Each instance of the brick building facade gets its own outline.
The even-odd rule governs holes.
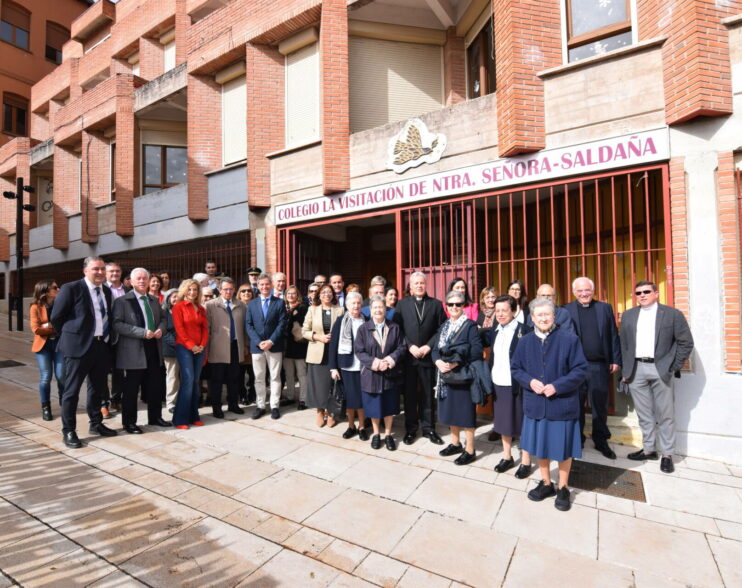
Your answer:
[[[699,344],[677,389],[681,452],[739,462],[742,454],[742,426],[732,418],[742,407],[742,353],[740,283],[740,97],[742,93],[742,2],[626,0],[577,4],[571,0],[414,0],[377,2],[366,0],[100,0],[73,23],[61,66],[34,86],[31,98],[31,135],[0,147],[0,182],[6,190],[18,175],[31,180],[39,213],[26,216],[29,274],[79,275],[79,259],[93,253],[154,266],[194,271],[213,255],[230,274],[252,265],[287,271],[292,281],[304,286],[314,273],[341,270],[349,281],[363,283],[379,272],[401,285],[415,268],[431,272],[436,294],[453,275],[463,275],[473,291],[492,284],[501,292],[511,278],[521,278],[531,292],[543,281],[554,282],[563,302],[570,300],[570,280],[583,273],[595,278],[598,297],[612,302],[619,316],[630,304],[633,281],[649,277],[659,283],[662,299],[683,310]],[[10,278],[14,267],[12,214],[6,201],[0,208],[0,271]],[[625,440],[637,439],[636,420],[625,399],[616,398],[611,427]]]

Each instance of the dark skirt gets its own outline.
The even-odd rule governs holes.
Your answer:
[[[343,390],[345,398],[346,409],[363,409],[360,381],[360,371],[348,371],[341,368],[341,380],[343,384]]]
[[[445,425],[466,428],[472,428],[476,427],[476,406],[471,399],[471,393],[469,389],[455,389],[448,386],[446,398],[438,398],[438,421]]]
[[[330,374],[330,370],[326,364],[307,364],[307,384],[306,405],[311,408],[323,409],[327,410],[332,390],[333,384]]]
[[[579,419],[558,421],[543,419],[537,420],[524,416],[521,440],[521,449],[525,450],[532,456],[543,459],[553,460],[561,462],[571,457],[576,458],[582,457],[582,452]]]
[[[523,420],[522,395],[513,395],[511,386],[503,386],[495,385],[496,397],[494,404],[494,430],[501,435],[512,437],[519,437],[521,433]]]
[[[392,416],[400,413],[400,391],[396,387],[392,389],[383,391],[381,394],[370,394],[364,391],[362,393],[362,403],[365,416],[371,418],[382,418],[386,416]]]

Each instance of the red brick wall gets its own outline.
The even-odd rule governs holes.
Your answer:
[[[270,207],[270,163],[265,154],[284,148],[285,143],[285,128],[284,119],[285,99],[284,58],[275,47],[265,45],[247,44],[246,49],[247,139],[247,194],[250,207]]]
[[[672,258],[672,271],[668,273],[668,285],[673,294],[673,306],[679,309],[688,317],[690,313],[689,294],[688,239],[687,204],[685,162],[683,157],[671,158],[669,169],[670,195],[670,214]]]
[[[544,98],[543,82],[535,75],[540,71],[561,64],[561,20],[559,0],[544,0],[537,2],[530,0],[493,0],[495,31],[496,80],[498,109],[498,148],[500,156],[510,156],[520,153],[536,151],[545,147]]]
[[[188,217],[193,221],[208,220],[208,187],[205,172],[221,167],[222,155],[221,122],[221,86],[215,82],[212,76],[188,75],[188,109],[187,118],[188,154]]]
[[[139,44],[139,53],[140,77],[149,81],[154,79],[164,73],[164,53],[163,46],[160,44],[159,39],[153,38],[141,37]],[[176,53],[177,51],[177,38],[176,40]]]
[[[740,188],[735,177],[734,153],[719,153],[719,161],[717,174],[718,210],[719,228],[721,251],[721,275],[723,298],[723,318],[722,322],[724,333],[722,340],[724,344],[726,371],[742,372],[742,331],[741,276],[742,261],[740,253],[740,213],[738,197]]]
[[[451,106],[462,101],[466,100],[466,67],[464,39],[456,36],[456,27],[449,27],[446,34],[446,42],[443,48],[444,74],[444,86],[445,106]]]
[[[320,102],[323,167],[323,193],[328,194],[347,190],[350,184],[349,139],[350,132],[349,111],[348,38],[347,8],[345,0],[324,0],[322,5],[320,39]]]
[[[110,149],[109,142],[100,132],[82,132],[82,204],[81,208],[82,216],[82,242],[96,243],[99,235],[97,206],[107,203],[110,199]]]
[[[176,0],[175,25],[176,58],[175,60],[176,66],[181,64],[187,61],[187,55],[188,47],[187,42],[188,34],[188,29],[190,26],[190,18],[187,13],[187,0]]]
[[[727,31],[720,21],[724,17],[736,14],[742,9],[742,2],[730,2],[722,3],[711,0],[687,0],[673,3],[673,9],[665,18],[669,19],[667,28],[662,31],[670,37],[663,47],[663,69],[667,125],[677,124],[701,116],[720,116],[732,113],[731,69]]]
[[[115,161],[116,201],[115,209],[116,219],[116,233],[121,236],[130,236],[134,235],[133,201],[134,195],[139,193],[139,177],[140,173],[139,156],[139,134],[133,111],[133,98],[130,94],[117,97],[117,104],[115,121],[116,127],[116,146]]]
[[[54,192],[53,223],[53,246],[58,249],[67,249],[69,245],[69,234],[68,215],[78,212],[79,172],[79,157],[71,148],[55,145],[53,159]]]

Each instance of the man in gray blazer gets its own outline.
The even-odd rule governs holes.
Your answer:
[[[165,317],[157,299],[147,293],[150,275],[145,268],[136,268],[130,273],[133,290],[114,300],[112,311],[113,317],[113,338],[115,346],[115,367],[123,371],[122,422],[124,430],[131,434],[140,434],[144,431],[137,426],[137,398],[140,385],[147,399],[148,409],[148,424],[164,427],[171,427],[171,422],[164,420],[161,415],[162,394],[164,387],[164,378],[161,339],[165,326]]]
[[[674,469],[672,458],[675,447],[675,435],[673,377],[679,378],[681,368],[693,350],[693,338],[684,315],[677,309],[658,303],[659,295],[656,284],[649,281],[641,281],[634,287],[638,306],[623,312],[620,331],[623,380],[628,383],[639,421],[643,439],[643,448],[628,455],[629,460],[658,460],[655,437],[657,429],[662,457],[660,468],[664,473],[672,473]]]

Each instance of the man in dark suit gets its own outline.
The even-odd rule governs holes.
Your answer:
[[[592,438],[596,448],[608,459],[616,459],[616,454],[607,443],[611,435],[607,425],[607,413],[611,375],[617,371],[621,364],[621,352],[613,309],[610,304],[593,299],[594,291],[594,282],[586,277],[579,277],[573,281],[572,287],[576,300],[565,305],[581,343],[585,357],[588,361],[588,374],[580,393],[582,404],[580,423],[581,438],[584,445],[585,402],[588,397],[592,408]]]
[[[111,308],[112,300],[110,289],[104,285],[105,275],[105,264],[102,258],[89,257],[84,259],[83,272],[85,278],[63,285],[56,299],[50,320],[59,337],[57,349],[64,356],[65,372],[65,387],[62,403],[63,438],[65,445],[71,448],[78,448],[82,446],[76,432],[76,413],[81,385],[88,375],[92,385],[88,390],[86,406],[89,418],[89,434],[115,437],[116,432],[102,424],[101,400],[111,362],[110,351]]]
[[[659,294],[655,283],[641,280],[634,288],[638,306],[623,312],[621,324],[621,345],[623,360],[622,377],[628,384],[638,417],[643,439],[643,448],[630,454],[627,458],[638,461],[658,459],[654,434],[659,431],[659,443],[662,456],[660,468],[664,473],[672,473],[674,469],[672,458],[675,447],[673,376],[679,378],[681,368],[692,352],[694,344],[692,335],[684,315],[678,310],[658,302]]]
[[[248,305],[245,322],[247,334],[250,340],[250,348],[255,379],[256,395],[256,408],[251,418],[257,419],[266,413],[266,373],[269,374],[271,391],[270,396],[271,418],[276,419],[280,418],[281,371],[283,350],[285,346],[286,326],[288,317],[284,303],[281,299],[271,295],[272,280],[269,275],[261,274],[258,279],[259,297],[252,300]]]
[[[415,439],[419,422],[422,428],[422,435],[435,444],[444,444],[442,439],[435,430],[435,420],[433,408],[433,391],[435,375],[435,368],[430,356],[432,342],[439,328],[446,318],[441,301],[426,294],[426,275],[421,272],[414,272],[410,277],[410,296],[404,298],[398,302],[393,320],[399,324],[403,332],[408,348],[405,370],[404,404],[406,433],[402,441],[409,446]]]
[[[137,424],[137,398],[140,387],[147,400],[148,410],[148,424],[163,427],[171,427],[171,422],[164,420],[161,415],[162,393],[164,386],[164,380],[161,337],[165,328],[165,317],[157,298],[148,294],[149,272],[143,268],[136,268],[130,273],[133,289],[113,302],[113,340],[116,347],[115,359],[116,369],[123,371],[122,416],[123,429],[129,434],[142,434],[142,430]]]

